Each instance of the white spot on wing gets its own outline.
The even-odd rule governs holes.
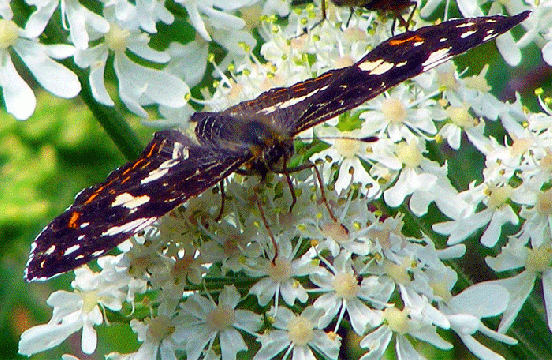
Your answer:
[[[80,248],[80,245],[74,245],[70,247],[65,250],[64,255],[65,256],[66,256],[74,252]]]
[[[182,144],[178,142],[175,142],[172,154],[172,159],[175,159],[180,157],[180,153],[182,148]]]
[[[448,60],[449,56],[448,55],[451,47],[447,47],[436,51],[430,54],[430,55],[426,61],[422,64],[422,67],[423,71],[428,70],[426,69],[432,68],[442,63],[447,60]]]
[[[131,212],[135,211],[137,208],[146,203],[150,200],[150,197],[146,195],[138,196],[140,197],[135,197],[129,193],[125,193],[118,195],[115,199],[111,204],[112,207],[119,206],[123,206],[131,210]]]
[[[56,244],[52,245],[44,252],[44,255],[48,256],[55,252],[56,248]]]
[[[172,155],[172,159],[175,160],[180,160],[189,158],[189,148],[182,145],[182,143],[176,142],[173,149]]]
[[[467,31],[461,34],[461,38],[465,38],[470,36],[475,33],[477,32],[474,30],[470,30],[472,31]]]
[[[390,62],[386,62],[386,61],[380,59],[380,60],[373,62],[366,62],[359,64],[360,71],[361,70],[367,72],[371,75],[380,75],[385,73],[394,67],[395,67],[395,64]]]
[[[383,62],[384,62],[383,60],[379,59],[379,60],[372,62],[367,61],[360,64],[359,63],[359,68],[363,71],[370,72],[373,70]]]
[[[151,171],[146,178],[143,179],[139,182],[142,184],[146,184],[150,182],[158,179],[164,176],[169,170],[169,168],[159,168],[161,169],[156,169]]]
[[[327,88],[327,86],[323,86],[323,87],[317,89],[309,93],[302,96],[292,98],[288,100],[281,103],[279,103],[261,110],[262,113],[267,114],[268,114],[277,110],[278,109],[284,109],[288,107],[292,106],[300,102],[301,102],[319,92]]]
[[[483,42],[485,42],[491,39],[492,39],[498,35],[491,29],[487,32],[489,33],[483,38]]]
[[[188,147],[184,147],[181,152],[181,159],[185,160],[189,158],[190,154],[189,149]]]
[[[123,233],[135,232],[153,222],[156,218],[140,218],[122,225],[112,227],[102,233],[101,236],[111,236]]]

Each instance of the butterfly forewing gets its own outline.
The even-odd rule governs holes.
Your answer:
[[[153,139],[138,159],[112,172],[104,182],[84,190],[78,194],[73,205],[55,219],[39,234],[32,249],[25,276],[27,280],[44,279],[75,268],[103,254],[148,225],[190,197],[200,194],[237,169],[247,158],[243,152],[237,153],[223,149],[211,149],[198,145],[178,131],[162,131],[157,133]]]
[[[380,44],[332,82],[324,91],[315,94],[303,113],[295,121],[293,135],[356,107],[386,90],[408,79],[416,76],[445,62],[453,57],[490,40],[509,30],[528,16],[528,11],[511,17],[497,16],[452,20],[439,25],[420,28],[416,31],[409,31],[394,37]]]

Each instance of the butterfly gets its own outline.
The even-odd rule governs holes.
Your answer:
[[[158,131],[138,158],[113,171],[105,181],[83,190],[76,197],[73,205],[47,225],[33,242],[25,274],[26,281],[43,280],[76,268],[106,253],[188,199],[202,193],[236,171],[245,171],[263,176],[274,169],[280,159],[287,159],[292,154],[294,137],[301,132],[356,107],[401,82],[433,68],[446,61],[509,30],[529,16],[529,11],[511,17],[495,16],[453,20],[407,32],[391,38],[379,45],[352,66],[329,71],[317,77],[300,82],[288,87],[274,88],[263,93],[253,100],[242,102],[220,112],[196,112],[189,120],[195,123],[195,139],[175,130]]]

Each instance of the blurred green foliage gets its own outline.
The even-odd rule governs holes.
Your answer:
[[[0,359],[16,359],[17,345],[21,332],[33,325],[45,323],[51,318],[51,308],[47,306],[46,299],[54,288],[69,288],[69,283],[73,278],[72,274],[66,274],[46,283],[26,284],[23,279],[23,273],[32,241],[45,225],[72,203],[74,197],[80,190],[104,179],[108,173],[126,161],[85,106],[76,101],[56,98],[44,92],[38,92],[36,113],[28,121],[18,121],[5,112],[0,113],[0,235],[2,245],[0,249],[0,269],[5,275],[0,283],[0,292],[3,296],[0,308]],[[144,129],[135,119],[132,123],[138,129],[144,144],[151,138],[152,129]],[[32,358],[53,358],[51,353]],[[73,339],[78,343],[80,334]]]

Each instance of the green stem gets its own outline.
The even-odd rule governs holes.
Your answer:
[[[70,69],[77,74],[82,86],[80,96],[98,121],[100,123],[119,149],[129,161],[138,157],[143,148],[143,145],[138,138],[119,110],[115,107],[103,105],[96,101],[89,85],[88,78],[84,71],[74,66]]]

